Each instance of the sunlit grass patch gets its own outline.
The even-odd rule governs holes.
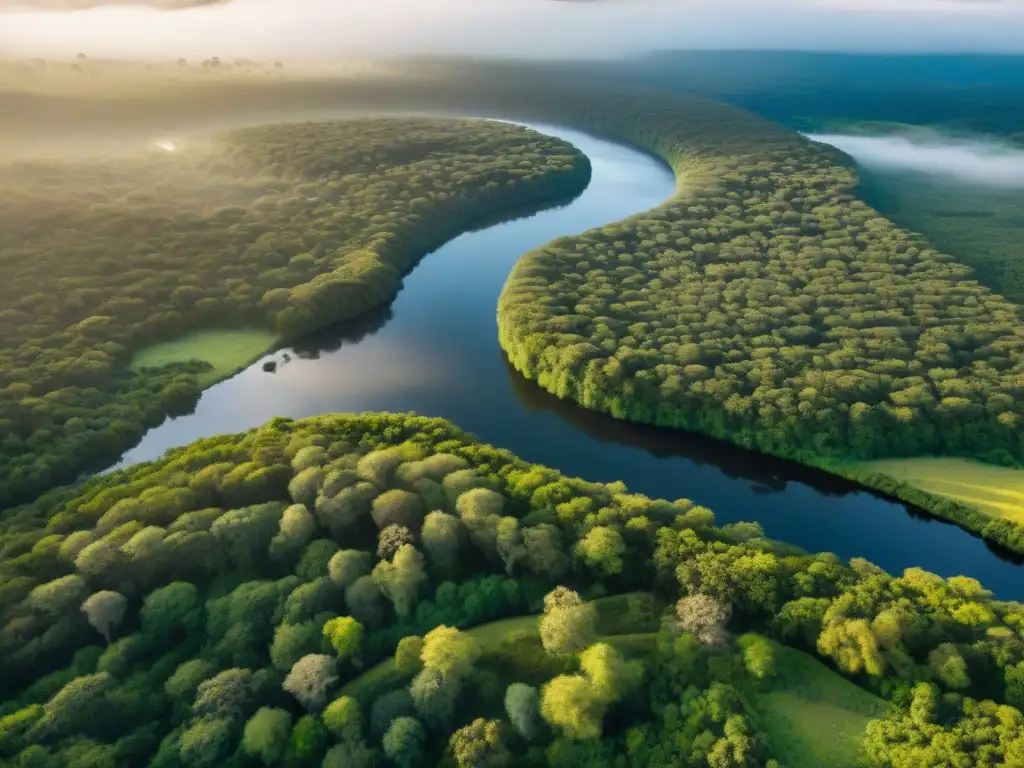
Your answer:
[[[275,346],[278,338],[272,333],[262,329],[217,329],[193,332],[177,339],[152,345],[139,351],[132,359],[131,368],[136,370],[192,361],[201,361],[210,364],[213,368],[200,374],[201,386],[208,386],[233,373],[257,359]]]
[[[771,740],[773,751],[787,768],[851,768],[863,764],[863,738],[868,721],[885,715],[887,704],[843,677],[809,655],[788,647],[776,645],[776,672],[767,691],[758,694],[752,699],[761,727]]]
[[[965,459],[951,458],[914,458],[877,461],[864,464],[865,468],[885,474],[933,494],[954,500],[970,506],[985,514],[1024,524],[1024,470],[989,465]]]

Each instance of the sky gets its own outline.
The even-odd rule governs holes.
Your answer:
[[[867,51],[963,51],[1024,53],[1024,0],[234,0],[178,10],[157,10],[124,4],[126,0],[0,0],[0,45],[0,55],[61,56],[87,51],[89,55],[160,59],[219,55],[223,57],[334,58],[431,53],[538,57],[609,57],[670,48],[740,48]],[[52,13],[52,9],[99,2],[106,7]],[[186,5],[204,0],[145,0],[167,6]]]

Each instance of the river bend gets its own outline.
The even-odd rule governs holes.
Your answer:
[[[895,573],[916,565],[944,576],[973,576],[1004,599],[1024,599],[1024,573],[981,541],[953,525],[920,514],[826,474],[692,434],[627,423],[562,402],[521,378],[506,362],[497,342],[496,305],[505,280],[519,256],[557,237],[608,224],[656,205],[672,194],[675,182],[668,167],[639,151],[561,127],[532,126],[577,145],[592,160],[593,179],[584,193],[564,206],[463,234],[429,255],[408,275],[393,305],[354,321],[332,327],[279,351],[205,392],[193,414],[169,420],[148,432],[138,446],[126,453],[118,466],[154,459],[166,450],[210,435],[248,430],[276,416],[299,418],[329,412],[392,411],[444,417],[485,441],[511,450],[525,459],[596,481],[623,480],[632,491],[671,499],[684,497],[714,509],[720,523],[742,520],[760,521],[767,534],[814,551],[833,551],[844,558],[864,557]],[[273,373],[263,370],[270,359],[278,363]]]

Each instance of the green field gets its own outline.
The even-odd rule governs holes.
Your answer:
[[[232,374],[255,360],[273,348],[277,342],[277,337],[271,332],[260,329],[219,329],[193,332],[172,341],[152,345],[141,350],[133,357],[131,364],[133,370],[165,366],[169,364],[196,361],[208,362],[213,367],[199,376],[200,384],[206,387]]]
[[[776,675],[771,682],[771,689],[755,696],[753,702],[761,727],[771,740],[775,752],[787,768],[850,768],[863,764],[862,740],[868,721],[883,716],[887,708],[886,703],[842,677],[808,654],[776,644]]]
[[[913,458],[877,461],[861,464],[863,468],[883,473],[933,494],[955,500],[970,506],[985,514],[1024,525],[1024,470],[988,465],[966,459],[948,458]]]

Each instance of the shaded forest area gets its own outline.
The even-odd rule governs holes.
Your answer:
[[[751,702],[774,684],[795,691],[793,649],[816,655],[836,671],[886,699],[855,749],[873,766],[897,768],[945,764],[1017,764],[1024,756],[1024,605],[997,601],[972,578],[942,578],[914,568],[895,578],[866,561],[805,554],[766,538],[757,524],[716,525],[713,513],[684,499],[669,502],[632,494],[620,483],[602,485],[566,477],[475,441],[442,419],[368,414],[273,421],[246,434],[210,438],[171,452],[161,460],[50,493],[0,520],[0,758],[21,768],[106,768],[114,766],[497,766],[706,766],[713,768],[788,765],[783,743],[762,730]],[[529,613],[535,621],[499,621]]]
[[[979,281],[1019,304],[1024,304],[1024,249],[1020,246],[1024,232],[1024,213],[1021,206],[1024,196],[1023,191],[973,186],[911,173],[862,169],[860,173],[864,199],[904,227],[920,233],[933,242],[938,243],[963,263],[973,268]]]
[[[74,478],[85,466],[114,458],[167,415],[188,411],[200,393],[200,366],[187,364],[135,374],[127,367],[134,351],[202,328],[263,326],[287,340],[391,300],[405,272],[426,252],[485,217],[572,196],[587,186],[590,171],[588,159],[567,144],[517,126],[489,122],[416,119],[367,119],[358,121],[265,126],[238,130],[211,141],[190,140],[125,157],[12,161],[0,166],[0,365],[0,506]]]

